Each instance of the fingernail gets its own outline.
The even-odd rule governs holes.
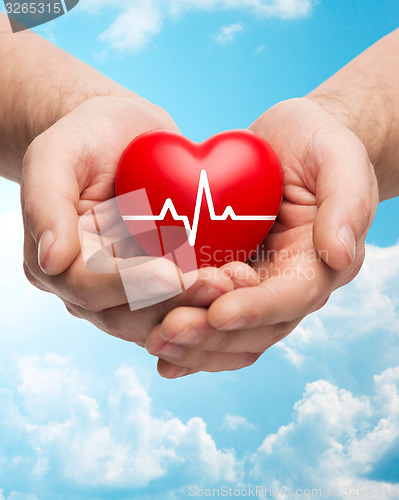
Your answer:
[[[356,246],[356,242],[355,237],[351,228],[347,225],[345,225],[337,232],[337,237],[345,247],[347,251],[350,258],[351,264],[355,258]]]
[[[47,273],[46,269],[47,267],[49,254],[49,250],[51,246],[55,240],[55,234],[51,229],[47,229],[42,235],[39,241],[38,248],[38,262],[40,267],[44,273]]]
[[[201,341],[202,337],[202,336],[201,332],[197,329],[193,327],[188,327],[185,329],[173,339],[173,343],[174,343],[186,346],[192,346],[196,345]]]
[[[244,327],[248,320],[244,317],[238,317],[223,324],[218,327],[219,329],[224,330],[235,330]]]
[[[194,305],[200,305],[207,304],[211,302],[221,295],[223,295],[221,291],[215,288],[208,285],[201,285],[193,294],[192,300]]]
[[[162,358],[165,357],[171,359],[177,359],[181,358],[184,354],[185,352],[185,348],[179,345],[174,344],[170,343],[166,343],[165,345],[157,355]]]

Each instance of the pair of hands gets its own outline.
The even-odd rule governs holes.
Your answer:
[[[364,241],[378,202],[377,181],[365,147],[354,134],[310,99],[294,99],[280,103],[265,112],[250,128],[269,142],[280,160],[284,176],[284,200],[276,222],[251,264],[231,263],[219,269],[200,270],[197,282],[185,292],[162,303],[132,312],[129,307],[119,274],[94,274],[86,269],[80,249],[77,218],[92,207],[114,196],[114,177],[119,158],[128,143],[138,134],[154,129],[177,130],[176,124],[164,110],[145,101],[114,97],[96,97],[86,101],[42,134],[30,145],[24,160],[21,196],[25,230],[24,267],[28,279],[40,289],[54,293],[62,299],[71,314],[89,321],[105,332],[140,345],[159,358],[158,371],[163,377],[174,378],[200,371],[234,370],[253,364],[264,351],[291,332],[303,317],[323,306],[333,290],[349,282],[358,273],[364,258]]]

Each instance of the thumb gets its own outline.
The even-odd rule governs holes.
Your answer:
[[[313,235],[314,245],[320,256],[330,267],[336,270],[343,270],[350,266],[355,259],[357,248],[361,244],[372,221],[378,200],[378,191],[373,167],[370,162],[367,152],[362,143],[354,136],[350,135],[341,143],[337,144],[322,155],[322,161],[319,161],[316,190],[316,195],[318,210],[313,229]]]
[[[80,253],[77,206],[79,201],[79,187],[73,165],[66,153],[59,148],[39,138],[29,148],[24,159],[23,173],[21,188],[21,199],[24,221],[32,235],[38,247],[38,262],[44,273],[50,275],[56,275],[65,271]]]

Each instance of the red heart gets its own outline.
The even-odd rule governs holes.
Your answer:
[[[283,184],[282,171],[278,160],[270,145],[256,134],[246,130],[237,130],[222,132],[199,144],[189,140],[182,135],[171,131],[157,130],[141,134],[130,143],[122,155],[117,171],[115,185],[120,211],[130,232],[148,255],[161,256],[174,250],[187,240],[184,220],[175,220],[177,216],[187,216],[186,228],[190,227],[190,246],[194,243],[198,267],[219,266],[231,261],[247,261],[256,250],[271,228],[282,202]],[[142,203],[128,204],[119,202],[123,194],[136,191],[145,197]],[[154,216],[159,216],[167,207],[175,210],[175,219],[168,209],[161,220],[154,220]],[[166,226],[171,228],[168,239],[161,231]],[[195,235],[195,210],[198,204],[197,231]],[[200,191],[202,201],[197,204],[197,196]],[[242,220],[243,216],[254,218],[259,220]],[[211,196],[206,195],[208,184]],[[266,216],[273,220],[258,219]],[[141,220],[142,215],[148,220]],[[212,215],[212,201],[214,210]]]

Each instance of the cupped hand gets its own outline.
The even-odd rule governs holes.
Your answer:
[[[114,189],[115,172],[121,155],[127,144],[139,134],[152,129],[163,129],[177,130],[176,125],[165,111],[141,98],[115,97],[108,96],[89,99],[34,140],[27,152],[24,160],[21,193],[25,237],[24,250],[24,268],[29,281],[42,290],[54,293],[63,300],[68,310],[74,315],[87,320],[106,332],[116,336],[142,345],[149,331],[173,308],[179,305],[206,306],[223,293],[234,289],[234,281],[215,269],[202,270],[193,286],[184,293],[159,304],[132,312],[119,274],[94,273],[86,269],[79,240],[78,219],[91,208],[115,196]],[[143,272],[144,266],[137,274],[137,279],[144,282],[149,278]],[[167,276],[159,276],[159,287],[167,285]],[[144,284],[138,282],[137,289]]]
[[[365,237],[373,219],[378,200],[377,182],[365,146],[353,133],[312,100],[303,98],[281,102],[264,113],[250,128],[270,143],[280,160],[284,176],[284,198],[277,220],[270,233],[249,263],[259,276],[260,283],[250,288],[244,287],[233,290],[216,299],[209,308],[178,307],[168,314],[160,325],[156,325],[147,338],[146,346],[150,353],[160,356],[158,371],[164,377],[184,375],[201,371],[219,371],[239,368],[252,363],[271,346],[288,335],[303,318],[324,305],[333,291],[351,281],[361,268],[365,251]],[[174,343],[180,347],[180,357],[172,359],[158,354],[164,342]],[[237,366],[230,362],[226,354],[241,354],[242,366]],[[242,265],[232,263],[227,267],[230,275],[243,271]]]

